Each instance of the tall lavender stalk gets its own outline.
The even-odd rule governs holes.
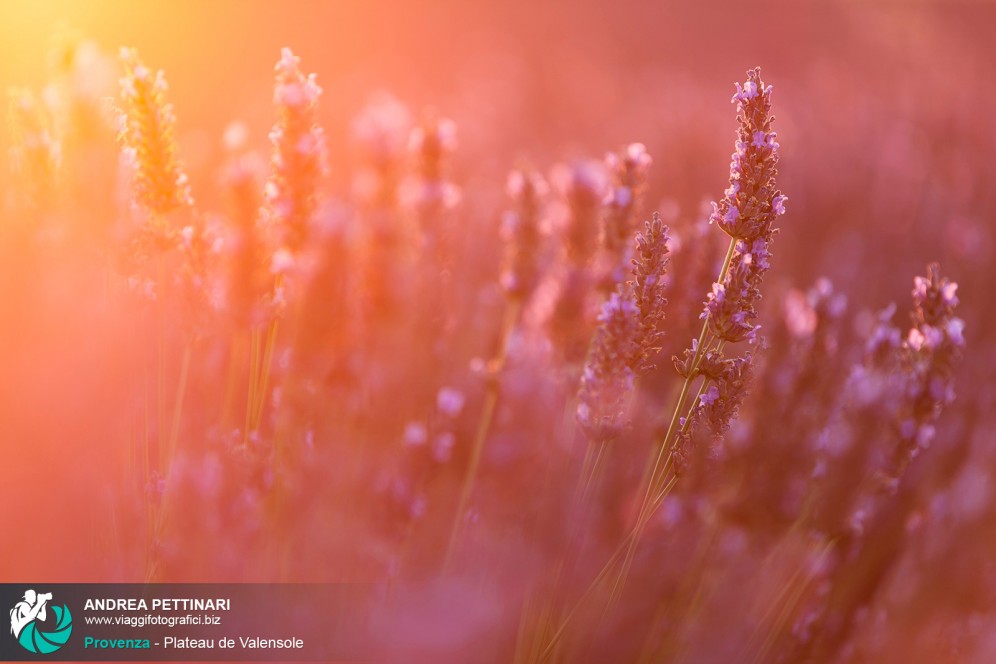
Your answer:
[[[510,299],[526,300],[531,295],[539,279],[540,252],[542,239],[540,225],[548,187],[540,172],[529,169],[518,169],[509,174],[506,190],[515,205],[515,209],[507,211],[502,220],[502,233],[506,246],[500,281],[502,289]]]
[[[19,190],[24,192],[25,203],[36,209],[45,207],[56,192],[57,179],[61,162],[61,143],[55,131],[55,124],[51,115],[29,90],[9,90],[8,124],[12,141],[9,152],[12,171],[19,180]]]
[[[631,143],[618,153],[612,151],[605,156],[605,164],[610,180],[603,202],[604,210],[603,224],[601,230],[602,260],[599,288],[609,293],[625,278],[632,256],[632,237],[641,199],[646,188],[648,172],[653,160],[642,143]]]
[[[463,247],[458,243],[467,242],[467,236],[456,232],[455,224],[457,211],[462,195],[460,188],[448,178],[449,163],[458,147],[457,124],[430,111],[426,113],[422,122],[411,130],[408,145],[412,171],[402,182],[399,189],[401,207],[407,211],[417,227],[419,258],[416,286],[420,290],[421,304],[415,314],[415,324],[424,338],[433,340],[433,353],[425,356],[426,365],[420,369],[426,381],[439,382],[445,380],[440,370],[445,364],[443,358],[449,353],[454,327],[453,313],[448,306],[455,298],[454,273],[458,272]]]
[[[796,624],[780,648],[787,654],[783,661],[831,660],[856,625],[859,609],[870,601],[900,557],[910,514],[916,503],[916,483],[902,481],[912,461],[932,443],[937,419],[954,398],[954,373],[964,349],[964,322],[956,316],[957,284],[941,276],[937,263],[927,266],[927,276],[914,278],[912,325],[905,336],[890,322],[896,307],[888,307],[871,333],[864,362],[855,368],[847,384],[839,417],[853,425],[835,440],[836,454],[821,448],[817,480],[822,513],[812,524],[838,550],[822,574],[827,590],[796,611]],[[881,441],[890,441],[891,447],[882,448]],[[833,462],[835,473],[824,468]],[[853,472],[864,466],[865,472]]]
[[[683,382],[668,428],[646,473],[644,496],[625,558],[613,592],[613,599],[618,596],[645,525],[673,486],[690,453],[694,425],[706,421],[715,435],[722,435],[736,414],[745,395],[754,356],[748,352],[739,357],[727,358],[723,348],[730,343],[756,343],[759,327],[756,323],[761,282],[770,265],[770,245],[776,230],[773,226],[775,219],[784,213],[786,197],[775,188],[779,146],[772,128],[771,87],[763,85],[757,68],[748,71],[746,83],[739,85],[731,101],[737,104],[739,125],[730,170],[730,185],[719,202],[714,203],[711,218],[731,239],[718,279],[712,287],[700,317],[703,321],[700,333],[681,358],[674,357],[674,365]],[[686,410],[693,384],[700,378],[698,389]]]
[[[603,169],[597,163],[585,161],[554,172],[553,178],[566,214],[566,226],[563,230],[564,258],[560,289],[550,322],[550,332],[563,357],[570,364],[582,362],[595,325],[598,300],[593,300],[591,293],[594,280],[591,269],[598,249],[598,232],[605,186]]]
[[[463,522],[468,502],[475,482],[485,443],[489,434],[499,400],[500,375],[508,358],[509,343],[518,324],[522,304],[532,295],[540,276],[539,257],[541,235],[540,228],[547,189],[546,183],[539,173],[531,170],[514,170],[509,174],[506,191],[515,206],[504,215],[502,233],[506,242],[506,249],[499,282],[506,297],[503,319],[499,333],[497,351],[488,365],[488,379],[484,401],[471,450],[470,460],[465,472],[446,556],[445,564],[449,565]]]
[[[774,220],[785,212],[786,197],[775,188],[779,146],[772,128],[771,87],[763,85],[759,68],[748,71],[745,84],[736,84],[737,91],[731,101],[737,104],[739,125],[730,170],[730,184],[721,200],[713,205],[712,219],[731,239],[720,273],[705,302],[700,333],[682,357],[673,359],[683,383],[667,430],[646,473],[644,497],[633,529],[583,594],[580,603],[619,565],[607,602],[611,606],[618,598],[645,526],[677,480],[677,470],[689,450],[693,424],[707,420],[715,433],[724,431],[736,413],[748,384],[753,356],[747,352],[741,357],[727,358],[723,352],[726,343],[756,342],[759,327],[756,322],[761,282],[770,265],[770,245],[775,231]],[[575,606],[555,632],[540,655],[542,661],[550,656],[576,610]],[[686,410],[693,383],[701,377],[697,393]]]
[[[288,48],[284,48],[275,69],[276,77],[273,99],[278,119],[269,135],[273,148],[271,160],[271,173],[266,185],[263,224],[272,235],[279,252],[298,253],[308,238],[312,218],[318,206],[318,184],[327,171],[327,161],[324,132],[317,122],[317,109],[322,90],[318,85],[314,74],[306,75],[300,70],[300,59]]]
[[[119,127],[118,139],[123,143],[122,154],[132,170],[132,185],[135,200],[151,214],[150,225],[163,234],[169,234],[173,230],[163,225],[160,217],[181,206],[192,204],[188,177],[180,159],[175,133],[176,120],[172,105],[166,101],[167,84],[162,70],[153,72],[142,63],[135,49],[123,48],[119,56],[126,72],[120,82],[123,109],[118,117]]]
[[[265,186],[261,225],[269,235],[273,250],[270,269],[275,274],[271,308],[277,313],[284,304],[286,286],[283,276],[296,270],[298,258],[307,245],[319,200],[319,184],[327,169],[327,154],[323,129],[317,124],[317,108],[322,89],[317,85],[315,74],[305,75],[300,68],[300,59],[288,48],[283,48],[275,69],[275,81],[273,97],[277,118],[269,137],[273,148],[270,163],[270,174]],[[273,316],[268,322],[265,336],[260,326],[254,326],[250,333],[250,367],[248,399],[244,435],[245,439],[260,428],[269,387],[270,371],[276,344],[279,316]]]
[[[679,462],[686,452],[692,423],[703,418],[709,420],[715,433],[722,433],[734,416],[743,395],[752,359],[750,352],[732,360],[725,357],[724,346],[729,343],[755,343],[760,326],[756,324],[761,282],[770,265],[770,247],[775,231],[774,220],[785,212],[786,197],[775,188],[779,146],[771,126],[771,87],[762,83],[759,69],[750,70],[744,86],[738,85],[732,100],[738,104],[738,132],[731,164],[730,185],[719,202],[714,204],[711,219],[732,239],[719,277],[708,295],[701,318],[703,322],[701,332],[681,359],[674,358],[675,367],[684,382],[668,431],[661,443],[659,460],[675,451],[679,452],[673,461]],[[703,380],[688,412],[682,415],[691,384],[701,376]],[[654,472],[646,498],[649,502],[662,485]]]
[[[633,279],[619,286],[602,305],[598,322],[581,376],[575,420],[589,442],[578,487],[577,503],[583,509],[588,493],[600,471],[603,455],[608,445],[617,439],[630,425],[630,410],[637,377],[654,368],[653,359],[660,350],[663,336],[660,326],[665,314],[664,280],[668,259],[668,230],[656,212],[652,221],[645,222],[645,232],[636,235],[636,258],[631,260]]]
[[[636,376],[653,369],[652,358],[660,350],[663,334],[659,326],[664,317],[664,309],[667,303],[663,293],[668,251],[668,231],[656,212],[652,221],[646,222],[645,232],[637,235],[635,244],[637,255],[632,261],[633,280],[619,286],[603,305],[581,379],[576,420],[590,442],[606,443],[617,439],[629,424],[628,407]]]
[[[902,347],[901,357],[905,376],[905,390],[898,423],[899,442],[894,457],[892,476],[898,479],[908,465],[920,452],[928,447],[935,434],[934,424],[943,409],[954,400],[953,373],[964,346],[964,321],[953,314],[959,302],[956,292],[959,285],[941,276],[939,264],[928,264],[926,277],[917,276],[914,280],[912,326]]]
[[[154,72],[143,64],[135,49],[123,48],[119,55],[125,74],[120,80],[120,93],[123,109],[118,112],[118,140],[122,143],[121,156],[131,176],[131,206],[142,211],[145,217],[140,233],[133,239],[131,259],[141,262],[151,254],[156,255],[157,344],[156,407],[158,458],[148,455],[145,472],[148,485],[166,488],[181,415],[189,355],[185,350],[171,424],[167,412],[167,343],[168,326],[166,302],[168,284],[165,253],[180,243],[185,232],[167,218],[172,212],[193,206],[187,173],[179,157],[174,110],[166,97],[168,88],[163,71]],[[157,544],[165,522],[167,503],[166,499],[150,503],[147,537],[146,579],[151,580],[159,574],[159,552]],[[151,448],[151,441],[146,439],[146,447]]]

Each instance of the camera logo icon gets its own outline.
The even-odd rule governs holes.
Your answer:
[[[11,632],[20,645],[30,652],[44,654],[55,652],[68,642],[72,632],[72,614],[66,605],[48,605],[53,599],[53,593],[39,593],[29,588],[10,611]],[[49,609],[54,620],[49,620]]]

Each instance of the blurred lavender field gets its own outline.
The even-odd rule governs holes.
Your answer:
[[[45,2],[26,5],[0,0],[0,86],[10,89],[0,194],[0,304],[0,482],[10,498],[1,518],[0,576],[7,581],[382,581],[393,589],[375,620],[383,662],[989,662],[996,656],[996,533],[994,522],[996,323],[987,295],[994,278],[994,195],[988,162],[996,150],[996,47],[990,39],[996,8],[987,3],[487,3],[343,3]],[[770,257],[749,335],[723,335],[714,283],[756,273]],[[762,182],[750,207],[729,180],[732,151],[741,183]],[[763,219],[764,233],[727,237],[738,220]],[[752,93],[747,72],[757,66],[771,93]],[[778,183],[751,172],[775,164]]]

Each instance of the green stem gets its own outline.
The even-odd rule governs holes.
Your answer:
[[[249,357],[250,361],[249,370],[249,378],[248,393],[243,440],[244,445],[248,444],[249,438],[253,423],[253,414],[257,397],[258,368],[259,364],[259,328],[254,326],[250,333],[250,340]]]
[[[158,269],[158,286],[159,290],[157,299],[158,327],[157,354],[157,413],[159,457],[159,468],[161,473],[166,460],[167,430],[166,419],[165,374],[165,351],[166,322],[165,299],[166,293],[164,256],[161,252],[157,257]]]
[[[191,345],[189,341],[185,347],[181,365],[180,376],[174,408],[171,430],[169,439],[167,463],[171,464],[174,457],[176,446],[178,441],[181,418],[188,378],[192,352]]]
[[[667,479],[672,467],[672,438],[689,394],[692,382],[697,378],[697,370],[706,352],[706,336],[708,332],[708,318],[702,324],[689,374],[684,380],[665,435],[661,441],[650,473],[644,475],[647,485],[635,525],[573,607],[542,653],[540,661],[545,660],[550,654],[576,612],[606,576],[620,557],[624,555],[620,572],[614,584],[609,600],[610,605],[618,597],[644,529],[650,518],[660,506],[677,481],[677,475]],[[729,271],[737,244],[737,238],[731,238],[718,279],[719,284],[724,282]],[[703,382],[696,400],[701,393]]]
[[[575,603],[541,653],[539,662],[545,661],[552,653],[558,641],[563,635],[574,616],[612,569],[615,563],[627,552],[627,548],[631,541],[639,535],[635,526],[617,547],[606,563]],[[665,486],[660,495],[653,500],[651,514],[658,508],[674,484],[676,478],[672,478]]]
[[[649,519],[648,508],[652,501],[652,496],[665,481],[665,470],[670,464],[671,459],[670,454],[673,443],[672,435],[682,413],[693,381],[698,377],[698,368],[710,344],[705,343],[709,322],[708,317],[703,323],[697,340],[695,354],[688,374],[684,380],[665,435],[660,444],[647,484],[637,521],[638,535],[631,541],[631,548],[622,569],[619,584],[623,583],[641,536],[643,526]],[[727,276],[737,243],[735,237],[731,239],[717,282],[722,283]],[[686,414],[684,423],[688,424],[688,415]]]
[[[257,429],[260,426],[266,402],[266,398],[270,376],[270,369],[275,348],[278,328],[278,320],[274,319],[270,323],[263,352],[263,356],[259,386],[255,411],[253,415],[253,429]]]
[[[522,301],[517,297],[506,305],[497,354],[490,367],[493,373],[490,377],[484,403],[473,443],[470,460],[465,475],[450,536],[444,567],[449,567],[461,529],[465,512],[476,478],[485,443],[496,411],[499,395],[499,386],[500,372],[503,368],[507,358],[508,342],[516,324]]]

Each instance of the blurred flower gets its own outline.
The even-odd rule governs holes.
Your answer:
[[[20,190],[31,205],[38,206],[45,204],[54,191],[61,162],[61,145],[55,135],[51,114],[37,100],[31,91],[26,89],[10,89],[8,93],[8,125],[12,141],[9,151],[12,170],[19,180]]]
[[[826,278],[821,278],[805,293],[795,289],[790,290],[785,297],[784,312],[786,326],[792,336],[799,341],[812,339],[820,326],[825,326],[841,317],[847,305],[847,298],[845,294],[835,291],[832,282]],[[823,350],[831,352],[836,348],[837,339],[831,334],[823,339]]]
[[[639,310],[629,291],[614,292],[603,305],[599,317],[599,326],[595,333],[581,379],[576,416],[579,425],[589,439],[594,442],[610,442],[618,438],[629,425],[628,403],[635,379],[635,373],[631,365],[639,349],[638,342],[640,331]]]
[[[514,209],[506,212],[502,219],[502,234],[506,244],[505,255],[500,279],[502,288],[511,297],[527,298],[535,288],[539,277],[539,258],[543,204],[547,191],[547,186],[540,173],[530,170],[514,170],[509,175],[506,189],[514,204]]]
[[[452,456],[452,451],[456,443],[456,436],[451,432],[444,432],[435,437],[432,450],[433,459],[439,463],[444,463],[450,460]]]
[[[912,315],[913,325],[900,349],[900,355],[905,387],[898,415],[898,426],[900,441],[896,454],[892,476],[897,477],[918,453],[929,446],[935,431],[935,423],[943,409],[954,400],[954,368],[961,358],[964,344],[963,321],[954,315],[958,303],[957,284],[941,276],[939,264],[928,264],[926,277],[915,276],[912,294],[914,307]]]
[[[551,183],[558,194],[560,215],[556,215],[555,221],[564,249],[564,260],[555,274],[557,291],[550,324],[552,337],[565,358],[572,362],[580,361],[584,355],[604,294],[594,288],[596,276],[591,269],[598,246],[598,232],[606,183],[604,167],[600,162],[586,160],[578,162],[571,167],[560,165],[554,168],[551,174]]]
[[[444,387],[438,391],[436,402],[439,412],[451,418],[456,418],[462,410],[466,399],[463,393],[456,389],[448,387]]]
[[[865,350],[866,356],[870,359],[872,364],[882,365],[891,361],[894,356],[894,351],[900,347],[901,339],[901,332],[892,322],[896,309],[895,302],[878,313],[875,324],[867,340]]]
[[[439,213],[453,208],[460,202],[460,189],[446,178],[445,170],[447,158],[457,149],[456,123],[447,118],[441,118],[430,112],[422,123],[412,129],[409,137],[408,150],[414,165],[414,174],[402,183],[399,194],[402,204],[417,213],[421,219],[423,230],[431,235],[438,233],[438,229],[425,228],[433,223],[429,219]],[[429,237],[430,244],[438,239]]]
[[[418,447],[425,444],[428,439],[428,433],[424,425],[419,422],[410,422],[406,425],[403,437],[405,445]]]
[[[352,138],[363,151],[365,157],[372,163],[379,166],[397,159],[404,151],[407,139],[411,134],[412,117],[408,108],[390,93],[382,92],[374,96],[352,123],[351,128]]]
[[[153,73],[140,60],[136,50],[123,48],[119,54],[126,74],[120,79],[121,97],[124,107],[120,120],[118,139],[123,143],[122,153],[133,172],[133,185],[135,200],[151,212],[161,215],[185,205],[192,205],[188,177],[179,159],[175,131],[175,118],[172,105],[166,102],[167,85],[162,70]],[[158,231],[169,232],[164,226]],[[153,218],[153,223],[161,224]]]
[[[603,201],[605,214],[601,231],[602,237],[602,246],[605,251],[608,264],[605,269],[606,274],[602,284],[603,290],[610,291],[623,279],[631,258],[635,216],[647,182],[647,176],[652,160],[642,143],[632,143],[619,153],[608,153],[604,159],[609,181]]]
[[[552,171],[551,180],[566,209],[564,237],[568,260],[575,266],[587,266],[593,257],[597,244],[599,224],[603,202],[606,196],[607,179],[604,166],[596,161],[584,160],[576,163],[571,167],[560,165]]]
[[[785,323],[791,335],[796,338],[809,338],[815,331],[818,319],[815,310],[801,291],[794,289],[786,293],[784,308]]]
[[[390,207],[394,203],[400,166],[412,128],[412,118],[409,109],[389,93],[383,92],[374,96],[351,123],[351,138],[359,151],[363,166],[353,179],[353,192],[360,200]]]
[[[266,174],[266,165],[262,157],[245,149],[246,129],[241,123],[231,123],[224,133],[224,143],[229,154],[221,175],[220,184],[226,203],[229,235],[223,241],[222,248],[228,262],[226,279],[226,305],[233,316],[240,324],[257,325],[273,313],[268,302],[273,287],[271,270],[273,249],[265,240],[260,228],[261,191]]]
[[[285,47],[275,68],[276,78],[273,98],[276,109],[277,120],[269,136],[273,147],[270,176],[265,187],[264,225],[272,233],[277,245],[296,253],[307,241],[312,221],[318,206],[318,189],[321,178],[327,173],[327,157],[324,132],[317,122],[317,104],[322,91],[316,82],[314,73],[307,76],[300,71],[300,59]]]

